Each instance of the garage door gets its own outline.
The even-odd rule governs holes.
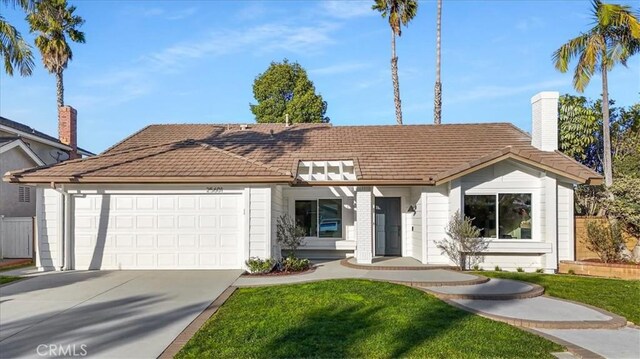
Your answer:
[[[74,199],[75,220],[74,267],[78,269],[230,269],[240,268],[242,263],[242,194],[112,194],[108,195],[88,195]]]

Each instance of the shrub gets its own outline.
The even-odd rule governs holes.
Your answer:
[[[613,184],[610,188],[612,197],[608,199],[607,208],[608,215],[614,218],[622,224],[621,229],[625,229],[630,235],[637,238],[640,237],[640,178],[634,178],[627,176],[621,176],[616,178]]]
[[[586,245],[587,249],[597,254],[600,259],[603,263],[607,263],[619,261],[621,258],[621,251],[624,245],[624,243],[620,226],[617,222],[604,222],[591,220],[587,224],[587,235],[584,244]]]
[[[473,267],[473,270],[476,271],[483,271],[483,268],[481,267],[477,264],[476,263]]]
[[[517,270],[515,271],[520,272],[524,272],[524,269],[521,267],[519,267],[515,269]]]
[[[283,247],[289,250],[289,254],[288,257],[295,257],[295,252],[297,248],[303,245],[302,241],[304,237],[305,233],[303,228],[299,227],[291,217],[287,215],[281,215],[277,221],[277,233],[276,231],[277,242]]]
[[[568,272],[569,275],[575,275],[575,271],[573,269],[569,269]]]
[[[310,268],[310,260],[298,258],[291,256],[284,258],[279,262],[279,270],[285,272],[297,272],[304,271]]]
[[[503,270],[500,268],[500,267],[496,265],[494,269],[494,270],[499,272]]]
[[[467,270],[483,260],[481,254],[488,246],[488,242],[480,236],[480,230],[472,224],[472,218],[462,216],[457,210],[450,220],[446,230],[448,238],[436,242],[437,247],[441,250],[441,253],[445,254],[458,266],[460,270]]]
[[[538,268],[537,270],[536,268],[536,273],[544,273],[544,269],[542,268]]]
[[[263,259],[256,257],[252,257],[245,261],[245,263],[247,266],[250,273],[255,274],[260,273],[262,274],[271,272],[273,269],[275,264],[275,260],[271,259]]]

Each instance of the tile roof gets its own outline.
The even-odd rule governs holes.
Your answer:
[[[457,175],[503,159],[510,158],[531,164],[580,182],[601,181],[601,176],[559,152],[545,152],[532,147],[529,135],[509,123],[382,126],[332,126],[328,124],[296,124],[287,128],[282,124],[250,124],[245,130],[238,125],[190,124],[150,125],[113,146],[99,156],[12,174],[15,181],[66,179],[72,178],[79,181],[105,181],[109,179],[168,182],[175,178],[194,181],[205,178],[226,179],[236,182],[254,182],[261,178],[282,182],[293,181],[298,162],[302,160],[354,160],[357,164],[357,183],[403,184],[437,184],[453,179]]]

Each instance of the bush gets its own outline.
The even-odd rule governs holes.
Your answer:
[[[544,273],[544,269],[542,268],[538,268],[537,270],[536,268],[536,273]]]
[[[624,243],[620,226],[617,222],[604,222],[591,220],[587,224],[587,235],[584,243],[587,249],[597,254],[600,259],[603,263],[609,263],[619,261],[621,258],[621,251],[624,246]]]
[[[268,273],[272,271],[275,265],[275,260],[271,259],[263,259],[256,257],[252,257],[244,262],[246,264],[250,273],[255,274],[261,274]]]
[[[624,229],[632,236],[638,238],[640,237],[640,178],[634,178],[627,176],[622,176],[615,179],[614,183],[610,188],[612,196],[606,204],[608,215],[614,218],[622,224]]]
[[[575,275],[575,271],[573,269],[569,269],[568,272],[569,275]]]
[[[515,270],[518,272],[524,272],[524,269],[521,267],[519,267]]]
[[[276,232],[277,241],[281,246],[289,250],[289,257],[295,257],[295,252],[298,247],[302,245],[302,241],[304,237],[305,233],[304,229],[298,226],[290,216],[286,215],[281,215],[277,221],[277,234]]]
[[[496,265],[494,269],[494,270],[499,272],[503,270],[500,268],[500,267]]]
[[[307,259],[302,259],[291,256],[284,258],[278,263],[278,271],[289,272],[297,272],[304,271],[310,268],[310,261]]]
[[[476,264],[473,266],[473,270],[476,271],[483,271],[484,269],[477,264]]]
[[[436,242],[437,247],[441,250],[441,253],[445,254],[458,266],[460,270],[467,270],[483,260],[481,254],[488,246],[488,242],[480,236],[480,230],[472,224],[472,218],[462,216],[457,210],[450,220],[446,230],[448,237],[441,241]]]

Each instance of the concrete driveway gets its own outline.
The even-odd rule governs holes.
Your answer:
[[[127,357],[155,358],[171,343],[176,336],[241,274],[240,270],[208,271],[74,271],[41,275],[0,288],[0,358],[30,357],[73,356],[122,358]]]

